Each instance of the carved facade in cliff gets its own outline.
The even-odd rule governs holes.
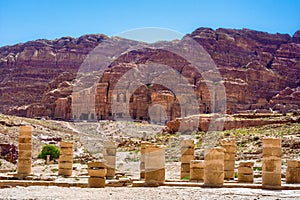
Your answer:
[[[194,88],[199,102],[200,113],[209,113],[213,112],[209,93],[206,85],[201,76],[193,71],[192,67],[181,58],[171,53],[158,50],[144,49],[128,53],[113,61],[102,77],[92,88],[72,93],[77,71],[89,52],[104,40],[108,40],[113,44],[116,40],[103,35],[87,35],[79,38],[66,37],[52,41],[40,40],[0,48],[0,112],[29,117],[40,117],[47,116],[51,118],[68,119],[112,119],[116,116],[121,117],[121,111],[111,109],[111,103],[113,99],[121,105],[115,109],[128,109],[132,119],[139,120],[152,120],[160,123],[165,120],[173,119],[181,115],[181,109],[178,101],[178,97],[167,88],[153,85],[144,85],[131,94],[113,94],[114,86],[126,71],[139,65],[155,61],[172,67],[179,72],[181,76],[185,77]],[[228,112],[233,113],[243,110],[265,109],[282,110],[295,110],[300,108],[299,94],[300,75],[300,31],[296,32],[293,37],[286,34],[271,34],[245,29],[241,30],[200,28],[188,35],[204,47],[216,64],[222,76],[226,90],[227,106]],[[125,101],[129,101],[128,105],[122,105]],[[127,42],[126,40],[118,39],[118,41]]]

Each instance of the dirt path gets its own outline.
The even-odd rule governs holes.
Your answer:
[[[48,187],[42,187],[38,186],[36,187],[21,187],[5,189],[0,189],[0,199],[42,199],[55,200],[60,199],[64,200],[69,198],[76,199],[126,199],[130,200],[135,199],[161,199],[165,200],[185,199],[189,200],[192,199],[219,199],[217,200],[226,199],[290,199],[300,199],[300,191],[294,191],[290,190],[278,191],[254,189],[232,188],[222,188],[216,189],[208,188],[186,187],[171,187],[145,188],[132,188],[128,187],[116,188],[109,187],[96,189],[86,188],[70,188]]]

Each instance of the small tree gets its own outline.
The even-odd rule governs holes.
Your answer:
[[[39,153],[38,158],[43,159],[45,159],[46,161],[47,155],[50,155],[50,160],[56,159],[59,158],[60,152],[59,148],[58,147],[53,145],[48,144],[44,146],[43,145],[42,151]]]

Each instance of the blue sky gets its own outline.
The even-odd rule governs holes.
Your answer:
[[[131,29],[147,27],[157,27],[171,29],[184,34],[190,33],[197,28],[202,27],[221,28],[247,28],[274,33],[287,33],[291,35],[298,29],[300,29],[300,0],[223,0],[180,0],[102,0],[22,0],[0,0],[0,46],[9,45],[36,39],[53,39],[65,36],[77,37],[85,34],[98,33],[102,33],[111,36]]]

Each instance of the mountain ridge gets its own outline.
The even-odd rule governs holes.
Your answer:
[[[279,111],[299,109],[299,101],[300,47],[300,29],[292,36],[285,34],[271,34],[264,32],[247,29],[222,29],[199,28],[187,35],[204,47],[216,64],[225,82],[227,98],[228,112],[235,112],[260,109],[264,111],[274,109]],[[0,112],[8,114],[31,117],[40,117],[44,116],[52,118],[72,119],[71,106],[72,83],[76,76],[78,69],[89,52],[105,39],[114,42],[113,38],[102,34],[88,34],[77,38],[65,37],[53,40],[41,39],[11,46],[0,47],[0,89]],[[158,87],[149,92],[141,88],[133,96],[153,95],[153,99],[145,103],[135,100],[131,106],[131,114],[138,118],[148,120],[146,109],[152,104],[155,98],[167,108],[167,114],[171,119],[178,117],[176,97],[171,97],[167,93],[168,98],[173,99],[171,103],[161,102],[162,94],[158,94]],[[137,66],[134,60],[139,54],[139,63],[165,59],[167,64],[177,59],[169,54],[156,51],[152,52],[145,50],[143,55],[139,52],[131,53],[127,61],[122,59],[115,63],[115,69],[123,69]],[[99,118],[109,118],[111,114],[110,106],[111,90],[104,84],[112,84],[113,76],[107,72],[102,79],[102,92],[99,96],[101,104],[97,105],[95,116]],[[210,111],[209,95],[199,77],[194,77],[197,96],[202,96],[199,102],[201,112],[205,113]],[[183,71],[183,75],[188,75],[190,69],[186,67]],[[294,92],[286,93],[281,91],[289,91],[288,87]],[[134,104],[145,109],[140,110],[136,108]],[[159,89],[166,91],[166,87]]]

